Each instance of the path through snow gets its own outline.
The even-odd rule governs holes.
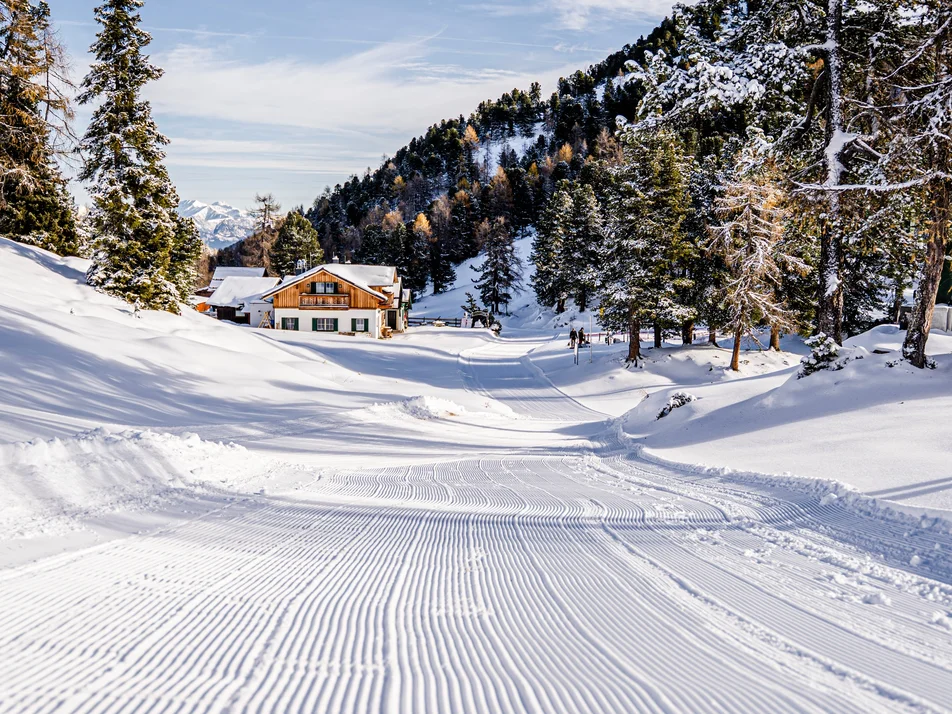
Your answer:
[[[531,363],[532,340],[509,340],[467,353],[458,362],[468,389],[493,396],[527,418],[552,421],[551,430],[586,434],[594,448],[549,450],[323,475],[289,497],[248,497],[176,525],[0,573],[0,712],[440,712],[807,712],[952,711],[952,639],[945,624],[952,611],[952,540],[925,532],[910,533],[792,493],[748,491],[710,478],[687,477],[631,460],[601,416],[560,393]],[[900,568],[911,549],[923,553],[917,568]]]

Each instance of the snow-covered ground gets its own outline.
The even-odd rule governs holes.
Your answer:
[[[482,330],[422,329],[390,341],[261,331],[221,324],[199,315],[138,314],[82,285],[83,263],[0,240],[0,563],[0,712],[819,712],[952,711],[952,537],[947,520],[910,514],[914,508],[949,509],[947,428],[951,337],[933,336],[938,369],[916,374],[896,362],[897,333],[885,327],[856,340],[868,353],[842,371],[795,379],[802,343],[790,337],[779,355],[747,350],[741,375],[726,372],[730,344],[652,349],[643,369],[624,368],[625,345],[597,345],[575,365],[558,318],[521,303],[499,339]],[[419,301],[428,312],[463,305],[460,294]],[[745,471],[794,473],[774,478]],[[662,419],[663,406],[683,402]]]

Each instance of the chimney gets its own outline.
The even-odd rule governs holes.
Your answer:
[[[334,257],[333,255],[332,262],[334,264],[339,264],[340,262],[339,257],[335,255]]]

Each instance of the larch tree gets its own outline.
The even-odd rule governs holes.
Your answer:
[[[143,52],[152,39],[140,28],[142,0],[108,0],[94,10],[101,29],[91,49],[95,59],[81,86],[80,105],[99,103],[80,145],[84,160],[80,178],[92,184],[90,192],[93,203],[90,219],[95,246],[86,281],[97,289],[119,297],[140,308],[178,312],[178,302],[187,298],[188,264],[194,264],[202,250],[198,236],[176,212],[179,200],[163,163],[168,139],[160,133],[152,117],[150,104],[140,97],[145,85],[162,77],[162,70],[152,64]]]
[[[272,193],[265,194],[256,194],[255,199],[255,206],[248,212],[255,221],[257,230],[261,232],[273,230],[279,213],[281,210],[281,206]]]
[[[928,0],[921,15],[920,34],[908,49],[907,58],[890,78],[895,92],[901,92],[908,101],[895,112],[901,122],[904,130],[890,151],[908,179],[904,184],[921,186],[926,209],[927,239],[919,276],[917,295],[903,347],[904,358],[921,369],[929,364],[926,349],[938,292],[949,249],[949,223],[952,218],[952,8],[942,0]]]
[[[810,267],[793,253],[785,239],[785,229],[789,219],[784,193],[777,181],[778,173],[772,161],[748,149],[739,159],[739,163],[722,187],[722,192],[715,201],[715,213],[720,222],[712,228],[711,238],[706,246],[711,253],[722,258],[731,273],[722,295],[734,340],[731,369],[738,372],[742,339],[764,323],[774,329],[794,327],[794,320],[781,295],[782,275],[787,271],[806,272]]]
[[[73,115],[68,95],[70,88],[64,51],[50,25],[50,11],[46,2],[33,3],[28,0],[4,0],[0,5],[0,233],[15,240],[32,243],[61,254],[74,254],[80,250],[80,234],[77,229],[75,211],[57,163],[57,156],[70,147],[74,141],[70,126]]]

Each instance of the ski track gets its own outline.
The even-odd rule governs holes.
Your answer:
[[[476,459],[325,475],[290,498],[247,498],[176,526],[0,573],[0,713],[93,712],[113,713],[254,712],[519,713],[952,712],[952,636],[930,620],[933,612],[952,612],[952,538],[866,518],[794,493],[766,491],[645,464],[630,457],[606,425],[592,452]],[[459,359],[467,388],[491,395],[524,415],[558,422],[592,424],[605,418],[560,393],[527,361],[532,342],[499,343]],[[918,568],[902,567],[912,552],[928,556]]]

